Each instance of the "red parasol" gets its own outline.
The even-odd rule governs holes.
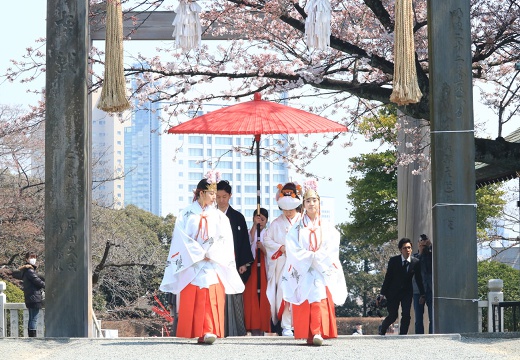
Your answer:
[[[262,100],[259,93],[255,93],[254,100],[213,111],[168,129],[168,133],[184,133],[236,135],[289,134],[302,134],[332,132],[346,132],[347,128],[343,125],[311,113],[274,102]]]
[[[210,134],[233,135],[254,135],[256,144],[257,166],[257,214],[260,214],[260,159],[259,142],[262,134],[303,134],[333,132],[344,132],[348,131],[347,127],[325,118],[305,111],[269,101],[262,100],[260,93],[254,93],[254,100],[222,108],[197,117],[169,129],[167,133],[178,134]],[[257,230],[257,240],[260,241],[260,226]],[[261,258],[258,252],[257,257],[259,267]]]

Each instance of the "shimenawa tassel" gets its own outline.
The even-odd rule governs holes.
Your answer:
[[[329,45],[330,47],[331,25],[330,27],[331,19],[331,6],[329,0],[310,0],[305,7],[305,12],[307,13],[307,17],[305,21],[305,34],[307,46],[310,48],[315,48],[321,50],[326,50]]]
[[[175,39],[176,46],[184,50],[188,51],[199,47],[201,42],[201,37],[202,29],[200,21],[200,16],[201,8],[195,1],[187,0],[181,0],[178,7],[175,11],[176,15],[172,24],[175,28],[172,35]]]
[[[126,86],[124,74],[123,59],[123,37],[122,14],[121,4],[120,0],[107,0],[106,34],[105,45],[105,74],[101,96],[96,107],[106,112],[121,112],[131,107],[126,97]]]
[[[419,102],[422,96],[422,93],[419,88],[416,70],[415,59],[415,52],[413,28],[413,15],[412,0],[396,0],[395,4],[394,55],[394,66],[393,91],[389,100],[401,106]]]

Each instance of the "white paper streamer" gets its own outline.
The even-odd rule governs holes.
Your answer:
[[[310,48],[315,48],[321,50],[326,50],[330,43],[331,29],[330,25],[331,21],[331,6],[329,0],[311,0],[306,4],[305,9],[307,16],[305,23],[305,34],[307,46]]]
[[[184,50],[188,51],[199,47],[201,42],[201,37],[202,29],[199,15],[201,11],[201,7],[195,1],[185,0],[181,0],[178,7],[175,11],[176,15],[172,24],[175,28],[172,35],[175,39],[176,46]]]

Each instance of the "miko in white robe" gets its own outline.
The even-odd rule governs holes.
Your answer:
[[[321,334],[325,338],[338,336],[335,322],[334,305],[342,305],[348,296],[343,270],[339,258],[340,234],[328,221],[318,218],[315,222],[311,221],[307,215],[303,216],[289,231],[286,238],[286,252],[287,258],[282,277],[281,284],[284,300],[293,304],[293,311],[296,315],[295,305],[300,305],[306,302],[310,303],[328,302],[329,313],[322,321],[322,325],[326,328],[321,330]],[[309,338],[312,334],[308,334],[308,329],[298,329],[298,323],[302,319],[297,319],[295,314],[294,334],[295,338]],[[335,304],[330,304],[329,298]]]
[[[222,284],[226,294],[236,294],[244,291],[244,285],[236,269],[233,247],[233,239],[232,230],[227,216],[218,209],[208,206],[203,210],[198,201],[194,201],[191,205],[182,210],[176,220],[165,272],[159,289],[164,292],[170,292],[177,295],[191,283],[199,288],[208,288],[216,284]],[[182,310],[183,299],[180,295],[179,306]],[[182,318],[182,314],[179,314],[179,322]],[[224,335],[216,331],[219,337]]]
[[[271,223],[265,235],[263,243],[267,253],[268,268],[268,274],[267,297],[269,301],[271,309],[271,317],[273,324],[277,324],[279,320],[282,320],[282,329],[286,329],[290,330],[292,327],[292,321],[288,312],[289,304],[281,309],[282,305],[283,297],[282,289],[280,287],[280,281],[284,266],[286,262],[286,256],[281,250],[282,246],[285,246],[285,242],[286,235],[289,230],[300,218],[300,213],[296,212],[294,219],[289,219],[286,215],[282,214]],[[285,311],[286,319],[280,319]]]

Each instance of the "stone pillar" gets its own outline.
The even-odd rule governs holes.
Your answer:
[[[46,274],[46,314],[45,319],[46,337],[89,337],[92,333],[92,318],[90,244],[91,183],[90,172],[91,127],[88,118],[87,66],[88,62],[88,0],[47,0],[46,106],[45,149],[45,248]]]
[[[414,253],[418,251],[417,245],[420,234],[426,234],[433,239],[432,234],[432,223],[431,208],[432,204],[431,193],[430,167],[424,170],[419,174],[415,175],[411,172],[419,168],[419,162],[415,161],[406,166],[399,166],[398,171],[398,235],[399,239],[405,237],[412,239]],[[411,151],[406,147],[406,142],[415,143],[421,148],[413,151],[423,152],[429,157],[429,130],[427,127],[427,122],[424,120],[407,117],[400,113],[399,118],[401,129],[398,133],[398,140],[399,144],[398,149],[399,154],[407,154]],[[404,130],[406,129],[415,129],[410,133]]]
[[[413,253],[418,252],[418,241],[420,234],[427,234],[433,241],[432,230],[432,216],[431,209],[432,205],[431,190],[430,168],[425,169],[418,174],[414,175],[413,171],[419,169],[419,162],[415,161],[408,165],[398,167],[398,239],[405,237],[412,239],[413,249]],[[412,143],[416,145],[414,152],[424,153],[426,157],[430,156],[429,137],[429,129],[426,121],[405,116],[399,112],[399,117],[400,129],[398,133],[398,149],[399,154],[410,154],[411,148],[407,148],[406,143]],[[428,326],[429,322],[427,305],[425,305],[423,320],[426,334],[428,331]],[[415,312],[411,311],[412,317],[408,334],[415,334]]]
[[[6,283],[2,281],[0,281],[0,338],[4,338],[6,335],[6,330],[5,325],[6,327],[5,309],[6,299],[6,295],[4,292],[6,289]]]
[[[502,291],[503,289],[503,280],[499,279],[489,279],[488,282],[488,332],[493,332],[493,306],[500,302],[504,301],[504,296]],[[503,329],[503,309],[499,309],[502,313],[501,320],[502,318],[502,323],[500,324],[497,323],[495,327],[499,331],[498,329]],[[496,320],[498,323],[498,318],[496,315]]]
[[[434,292],[434,333],[455,333],[476,332],[478,328],[477,317],[477,265],[475,186],[475,157],[473,112],[471,59],[470,0],[434,1],[428,0],[429,59],[431,140],[432,156],[431,169],[432,173],[433,235],[435,242],[435,250],[433,254]]]

